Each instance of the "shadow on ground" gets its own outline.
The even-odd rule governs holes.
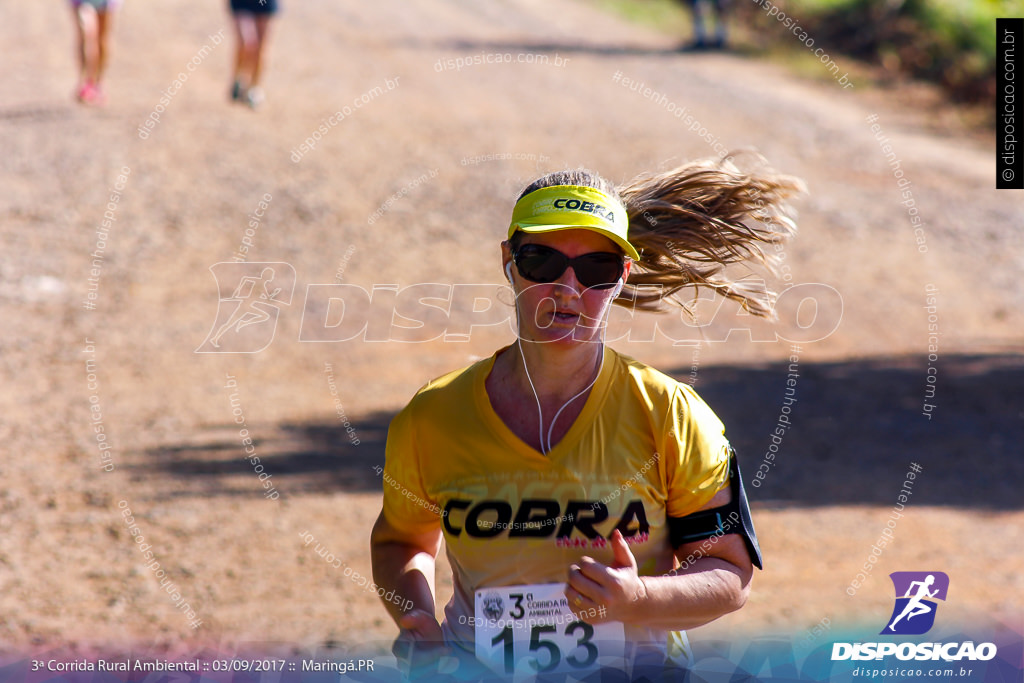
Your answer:
[[[942,356],[935,366],[931,419],[923,414],[928,363],[918,357],[864,359],[824,364],[798,363],[793,405],[779,449],[759,488],[749,486],[772,442],[771,437],[780,416],[790,368],[787,363],[750,367],[724,366],[699,368],[695,388],[720,416],[741,459],[746,484],[755,507],[822,506],[848,504],[893,505],[912,461],[924,468],[913,485],[912,504],[997,510],[1019,510],[1024,504],[1019,488],[1024,472],[1024,354]],[[374,413],[352,422],[355,432],[351,435],[335,420],[280,424],[254,443],[256,453],[283,497],[307,494],[381,491],[382,481],[375,468],[383,465],[387,427],[394,413]],[[159,473],[174,480],[158,497],[169,498],[196,496],[254,496],[263,493],[249,460],[245,458],[235,425],[212,426],[189,444],[170,444],[149,450],[130,470],[136,479]],[[682,382],[690,380],[690,368],[669,371]]]
[[[573,55],[582,54],[600,57],[640,56],[672,58],[682,54],[701,54],[711,52],[725,52],[746,56],[756,56],[753,50],[746,46],[711,47],[701,48],[695,47],[690,40],[681,38],[676,45],[667,47],[626,44],[596,44],[576,42],[547,42],[456,40],[430,41],[407,40],[405,44],[410,47],[434,51],[455,51],[529,54],[538,53],[549,53],[549,57],[567,54]],[[469,58],[477,56],[473,54]]]

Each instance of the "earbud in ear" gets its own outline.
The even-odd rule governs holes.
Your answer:
[[[512,274],[511,272],[512,262],[510,261],[506,263],[505,270],[506,277],[511,284],[512,282]]]

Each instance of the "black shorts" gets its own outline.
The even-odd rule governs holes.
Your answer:
[[[273,14],[278,11],[277,0],[230,0],[230,8],[233,13],[268,14]]]

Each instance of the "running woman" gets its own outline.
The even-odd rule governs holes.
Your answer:
[[[109,37],[111,30],[113,15],[120,5],[120,0],[71,0],[76,32],[76,42],[79,71],[79,81],[76,91],[76,99],[83,104],[92,105],[102,105],[105,101],[105,94],[102,87],[102,81],[109,58]]]
[[[258,107],[265,99],[261,84],[265,48],[271,18],[278,12],[277,0],[229,0],[236,34],[236,52],[232,86],[230,95],[233,101],[247,104],[252,108]]]
[[[393,651],[412,674],[441,671],[461,681],[542,672],[584,673],[591,669],[645,671],[685,665],[689,653],[683,630],[702,625],[743,606],[760,554],[736,461],[720,420],[690,387],[603,345],[604,327],[611,303],[656,310],[687,286],[702,286],[741,303],[750,313],[771,317],[772,294],[725,275],[724,266],[750,260],[772,268],[769,246],[785,241],[795,229],[784,200],[802,191],[801,181],[769,171],[741,172],[730,159],[693,162],[662,174],[638,178],[622,189],[586,170],[555,172],[532,182],[519,196],[501,252],[502,266],[516,296],[518,340],[488,358],[428,383],[391,422],[387,439],[383,505],[370,539],[377,592],[401,595],[407,610],[384,602],[401,630]],[[435,619],[434,564],[443,537],[453,572],[454,593],[441,624]]]

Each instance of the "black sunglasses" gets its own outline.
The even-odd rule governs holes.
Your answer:
[[[624,271],[624,259],[622,255],[610,252],[593,252],[570,258],[558,250],[542,245],[529,243],[522,245],[513,253],[513,259],[521,276],[530,281],[540,283],[549,283],[557,281],[571,265],[577,279],[586,288],[606,289],[614,287],[622,276]]]

